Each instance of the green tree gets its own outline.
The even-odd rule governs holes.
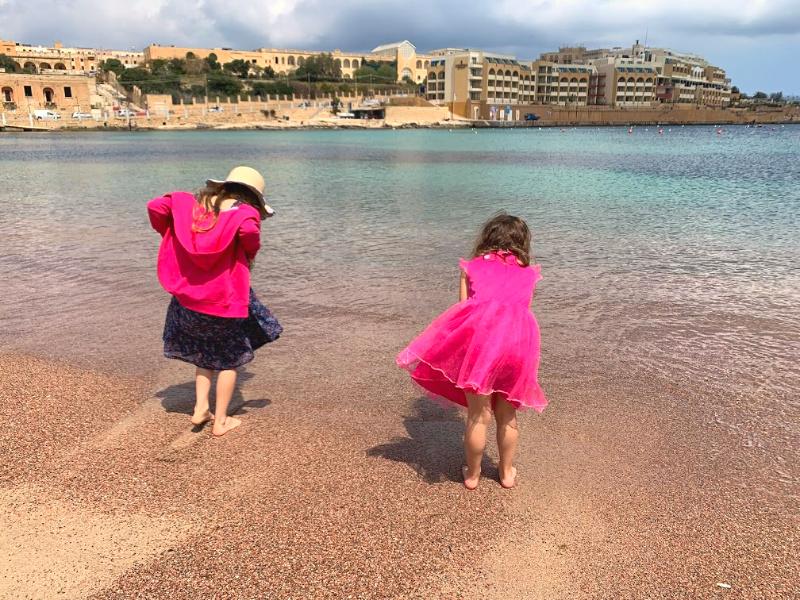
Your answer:
[[[217,71],[221,70],[221,65],[219,64],[217,55],[214,53],[210,53],[209,56],[204,59],[207,67],[206,71]]]
[[[109,58],[102,62],[99,66],[100,70],[107,72],[114,72],[118,76],[124,72],[126,68],[121,61],[115,58]]]
[[[237,59],[223,65],[223,70],[226,72],[231,73],[241,78],[247,78],[250,72],[251,67],[251,63],[242,59]]]
[[[209,96],[235,96],[241,93],[243,86],[241,81],[236,77],[226,73],[216,72],[212,72],[207,75],[207,84]]]
[[[758,99],[767,99],[767,94],[761,91],[757,91],[753,96],[753,98]]]
[[[272,82],[256,81],[251,86],[251,91],[253,95],[265,98],[271,95],[291,95],[293,92],[293,88],[284,82]]]
[[[336,81],[341,79],[341,66],[336,61],[330,53],[324,54],[325,53],[309,57],[294,72],[293,77],[300,80],[317,81]]]
[[[779,103],[783,102],[783,93],[779,91],[780,92],[775,92],[771,94],[770,93],[769,99],[774,102]]]
[[[5,69],[6,72],[11,73],[15,73],[21,70],[19,64],[10,57],[4,54],[0,54],[0,68]]]
[[[362,59],[360,66],[355,72],[355,76],[361,81],[367,81],[371,80],[375,83],[395,83],[397,80],[397,68],[396,61],[388,62]]]
[[[131,89],[134,85],[140,88],[143,93],[166,94],[172,94],[180,91],[181,87],[180,76],[164,72],[155,73],[143,67],[127,68],[119,77],[119,82],[128,89]]]
[[[174,58],[169,61],[168,66],[168,71],[173,74],[186,74],[186,63],[185,59]]]

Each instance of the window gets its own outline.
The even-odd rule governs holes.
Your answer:
[[[24,93],[25,97],[33,97],[32,88],[32,86],[27,85],[25,86],[24,87]]]
[[[72,98],[72,91],[70,86],[65,86],[64,89],[64,94],[65,98]]]

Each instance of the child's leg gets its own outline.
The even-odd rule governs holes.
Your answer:
[[[194,413],[191,419],[192,424],[197,425],[201,425],[213,418],[209,410],[209,395],[211,386],[212,370],[204,369],[198,367],[196,370],[196,401],[194,409]]]
[[[465,455],[467,465],[463,472],[465,485],[469,490],[477,487],[480,476],[481,463],[486,442],[487,427],[491,420],[491,396],[478,395],[466,393],[468,411],[464,441]]]
[[[512,404],[497,396],[494,411],[497,429],[497,441],[499,453],[499,477],[502,486],[510,488],[514,486],[516,475],[516,469],[513,464],[517,449],[518,437],[518,429],[516,415],[516,409]]]
[[[220,371],[217,380],[216,395],[215,420],[212,433],[217,436],[223,435],[227,432],[241,424],[239,419],[227,416],[227,410],[234,391],[237,374],[236,370],[230,369]]]

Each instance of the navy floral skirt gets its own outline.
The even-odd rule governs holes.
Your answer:
[[[165,356],[191,363],[198,367],[211,370],[225,370],[237,368],[253,360],[255,350],[268,343],[278,339],[283,330],[276,318],[257,298],[251,288],[249,300],[249,314],[247,318],[230,318],[208,315],[185,308],[173,297],[168,308],[163,336]]]

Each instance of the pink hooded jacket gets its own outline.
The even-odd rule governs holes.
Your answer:
[[[216,224],[207,231],[193,232],[193,211],[197,205],[196,197],[186,192],[173,192],[149,201],[147,207],[152,227],[162,235],[157,267],[159,283],[184,307],[197,312],[222,317],[243,318],[248,316],[250,280],[249,262],[254,258],[260,247],[260,216],[257,210],[246,204],[219,213]]]

